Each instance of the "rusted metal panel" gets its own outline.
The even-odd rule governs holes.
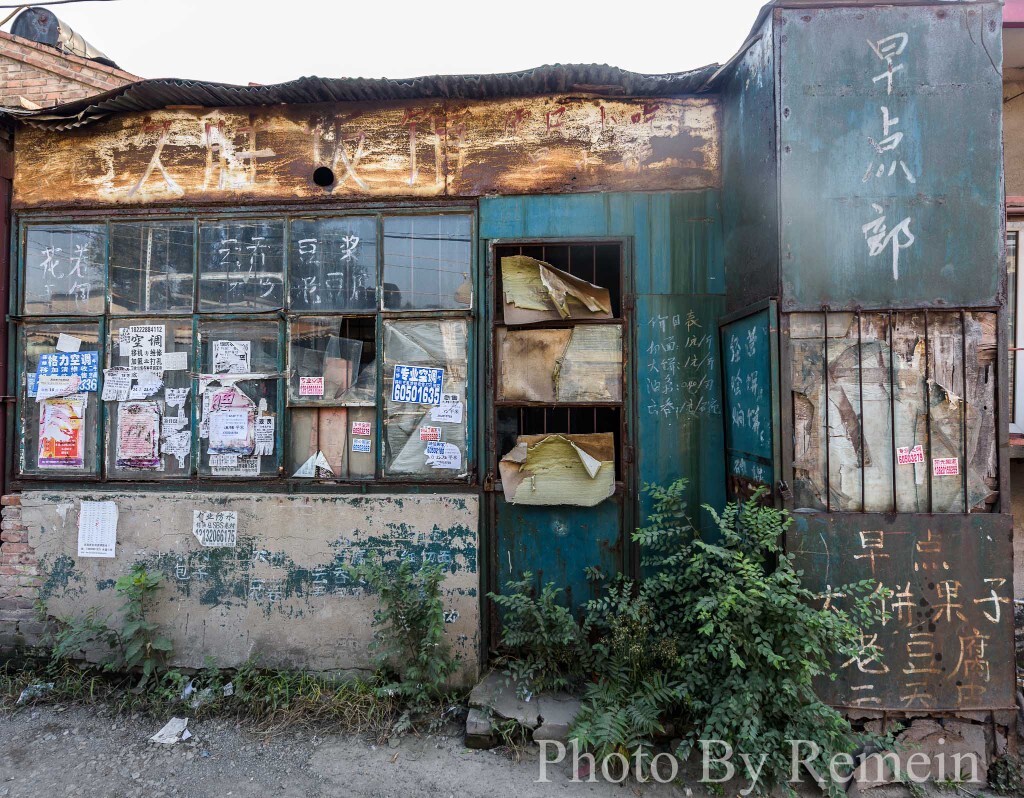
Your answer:
[[[944,4],[913,6],[775,10],[780,46],[780,172],[782,293],[783,310],[818,309],[825,303],[835,309],[997,305],[1000,293],[1002,162],[1000,158],[1002,106],[1000,5],[993,3]]]
[[[715,186],[719,181],[718,109],[713,99],[703,98],[598,101],[560,96],[495,102],[356,103],[241,109],[184,109],[126,115],[83,129],[60,134],[26,127],[18,133],[16,148],[16,207],[207,202],[247,202],[336,197],[343,198],[469,196],[497,193],[579,192],[624,188],[635,190],[688,189]],[[330,168],[334,181],[324,187],[314,182],[314,169]]]
[[[870,710],[976,710],[1012,708],[1015,703],[1015,669],[1013,652],[1012,523],[1009,516],[993,514],[949,516],[866,514],[798,514],[786,535],[787,550],[794,554],[805,584],[831,604],[843,604],[841,585],[867,579],[892,591],[891,597],[878,599],[885,614],[882,621],[864,632],[860,655],[835,661],[836,681],[823,679],[817,689],[831,705]]]

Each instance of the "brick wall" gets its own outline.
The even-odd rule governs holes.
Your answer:
[[[4,654],[24,647],[27,641],[37,640],[42,632],[42,625],[34,610],[36,591],[40,583],[36,556],[28,542],[28,532],[22,521],[20,495],[9,495],[1,497],[0,526],[0,659]]]
[[[20,107],[22,97],[40,106],[49,106],[102,93],[139,79],[136,75],[75,56],[62,54],[55,49],[0,31],[0,105]]]

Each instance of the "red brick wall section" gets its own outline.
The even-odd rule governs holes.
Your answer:
[[[0,525],[0,656],[24,647],[28,641],[38,640],[43,631],[43,625],[37,617],[34,608],[37,589],[40,583],[37,558],[28,541],[28,530],[22,523],[20,495],[8,495],[1,498]]]
[[[0,31],[0,105],[21,107],[21,96],[38,105],[46,107],[102,93],[139,79],[132,74],[75,56],[62,54],[55,49]]]

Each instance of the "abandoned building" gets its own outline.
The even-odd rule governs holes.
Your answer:
[[[765,6],[740,52],[727,63],[669,75],[640,75],[605,66],[549,66],[513,74],[422,77],[408,80],[303,78],[284,84],[246,87],[173,79],[143,80],[49,108],[7,110],[14,160],[10,258],[0,257],[10,324],[0,591],[0,645],[32,645],[42,631],[32,607],[38,597],[54,617],[117,604],[112,582],[138,561],[166,575],[158,621],[171,632],[178,664],[235,666],[255,655],[266,665],[323,670],[365,669],[375,600],[343,567],[369,557],[443,565],[449,634],[468,683],[486,664],[500,633],[487,593],[528,571],[563,588],[573,607],[590,598],[585,568],[637,574],[640,560],[630,536],[647,511],[640,485],[688,478],[692,519],[760,487],[796,518],[785,541],[816,591],[867,578],[892,591],[887,621],[865,635],[865,650],[827,687],[829,702],[854,714],[952,714],[1009,728],[1014,719],[1013,568],[1008,425],[1015,405],[1004,270],[1001,5],[996,2],[778,2]]]

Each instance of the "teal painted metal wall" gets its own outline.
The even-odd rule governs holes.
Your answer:
[[[480,200],[480,238],[483,243],[524,239],[623,238],[627,243],[627,270],[631,273],[635,306],[632,314],[633,390],[626,389],[627,411],[635,449],[636,482],[667,483],[682,476],[690,480],[689,502],[695,520],[703,516],[700,504],[724,505],[724,444],[717,325],[725,305],[719,192],[697,192],[489,198]],[[619,518],[614,499],[589,512],[581,508],[509,508],[497,494],[498,516],[506,515],[498,530],[497,575],[503,583],[520,556],[523,567],[539,558],[549,573],[572,591],[574,604],[586,599],[590,591],[581,568],[588,564],[611,568],[622,553],[613,543]],[[552,530],[563,521],[570,529],[560,535]],[[570,530],[574,525],[587,529],[584,539]],[[626,503],[637,501],[632,489],[627,489]],[[641,520],[647,504],[638,500]],[[514,517],[520,528],[505,522]]]

